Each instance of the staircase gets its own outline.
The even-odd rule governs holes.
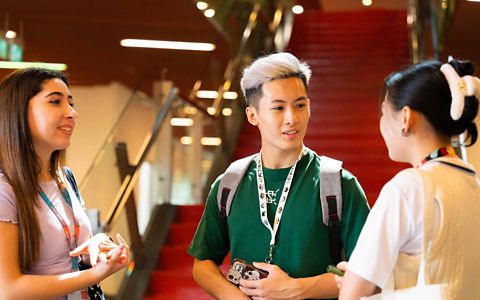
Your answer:
[[[289,51],[310,64],[313,72],[309,93],[311,101],[311,116],[305,144],[318,153],[342,160],[345,168],[357,176],[367,195],[369,202],[373,204],[382,186],[397,172],[404,166],[391,162],[379,131],[380,102],[378,96],[385,76],[408,62],[406,15],[404,11],[364,11],[360,12],[325,13],[307,12],[297,17],[295,23]],[[167,244],[162,248],[157,270],[153,272],[149,290],[143,300],[212,299],[198,287],[191,276],[193,260],[186,252],[202,213],[203,206],[178,207],[176,220],[171,227]],[[234,159],[253,154],[259,150],[261,143],[257,128],[245,122],[238,141]]]
[[[204,208],[203,204],[194,206],[178,206],[175,220],[170,229],[166,244],[162,247],[160,256],[156,270],[152,274],[149,290],[143,300],[180,300],[191,299],[206,300],[212,298],[202,291],[195,282],[192,275],[193,258],[188,255],[187,249],[192,239]]]
[[[360,12],[325,13],[312,11],[304,13],[296,17],[293,32],[288,51],[307,62],[312,67],[312,76],[309,89],[309,96],[311,100],[311,116],[304,144],[321,155],[325,155],[344,161],[344,167],[355,175],[366,192],[368,201],[372,206],[383,185],[405,166],[390,161],[388,154],[379,130],[380,105],[379,94],[385,77],[393,71],[408,63],[409,59],[406,15],[404,11],[365,10]],[[234,157],[238,158],[257,152],[260,148],[260,139],[257,128],[245,122]]]

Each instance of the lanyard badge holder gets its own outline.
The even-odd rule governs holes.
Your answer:
[[[273,256],[273,248],[275,244],[276,236],[288,196],[297,164],[303,156],[305,151],[305,147],[303,147],[301,152],[295,163],[290,170],[287,176],[276,212],[275,217],[273,224],[273,229],[269,222],[267,215],[267,211],[266,188],[264,179],[262,166],[261,153],[258,153],[254,158],[256,165],[257,182],[259,198],[260,214],[262,222],[265,226],[269,230],[271,234],[271,238],[269,248],[269,253],[265,261],[267,263],[271,263]]]
[[[72,211],[73,221],[74,219],[75,236],[73,237],[67,224],[64,219],[60,214],[51,201],[43,191],[40,191],[40,195],[52,212],[57,218],[61,224],[69,247],[70,251],[74,250],[77,246],[77,241],[79,236],[80,230],[79,222],[75,215],[73,207],[73,203],[71,199],[70,195],[66,187],[61,183],[57,181],[57,185],[61,193],[64,200]],[[84,300],[88,299],[88,295],[86,290],[80,290],[67,295],[67,300]],[[72,272],[79,271],[79,257],[71,257],[71,266]]]
[[[66,188],[61,184],[57,182],[58,187],[61,192],[62,196],[64,200],[71,209],[74,221],[75,235],[73,238],[69,228],[67,224],[63,218],[50,200],[43,191],[40,191],[40,195],[41,197],[53,213],[57,218],[61,224],[67,241],[71,252],[73,250],[77,247],[77,239],[79,235],[80,231],[79,221],[75,216],[74,212],[73,205],[71,198]],[[71,259],[72,271],[79,271],[79,261],[78,257],[72,257]]]

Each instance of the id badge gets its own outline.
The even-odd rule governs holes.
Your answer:
[[[67,299],[70,300],[88,300],[88,297],[86,291],[82,290],[81,291],[77,291],[73,293],[67,295]]]

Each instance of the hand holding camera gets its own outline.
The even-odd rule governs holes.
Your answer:
[[[227,280],[231,282],[236,285],[239,285],[240,279],[253,280],[257,280],[262,279],[267,277],[269,273],[266,271],[259,269],[245,261],[237,258],[238,259],[234,259],[233,263],[230,268],[227,274]]]

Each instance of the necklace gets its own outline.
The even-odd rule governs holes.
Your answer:
[[[452,146],[445,146],[447,147],[442,147],[435,150],[423,159],[417,166],[418,169],[420,167],[429,161],[442,157],[449,156],[453,157],[455,156],[455,152]]]

